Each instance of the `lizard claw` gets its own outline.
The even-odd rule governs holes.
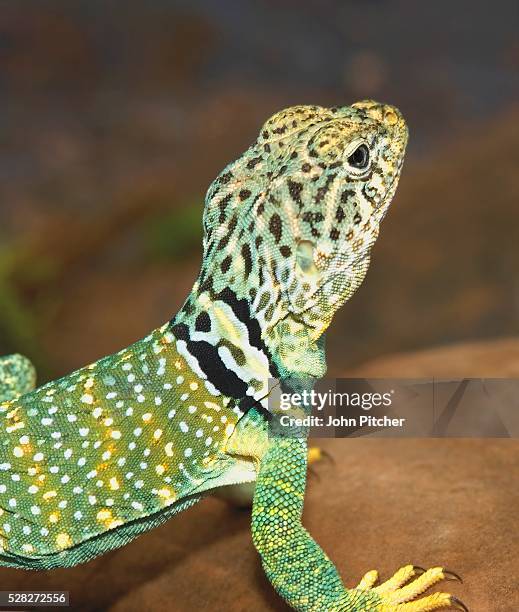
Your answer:
[[[454,580],[463,583],[463,579],[456,573],[452,571],[444,569],[443,571],[444,579],[449,580]]]
[[[454,596],[451,596],[451,604],[457,609],[462,611],[463,612],[469,612],[469,610],[466,606],[461,600]]]

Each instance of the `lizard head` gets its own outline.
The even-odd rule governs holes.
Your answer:
[[[335,311],[349,298],[361,282],[367,270],[370,251],[397,186],[407,142],[407,128],[403,117],[395,107],[367,100],[345,107],[294,106],[276,113],[264,124],[256,141],[239,159],[225,168],[208,189],[204,217],[204,260],[195,289],[201,303],[231,295],[246,303],[251,317],[259,323],[263,337],[275,340],[276,335],[296,335],[298,325],[314,340],[318,339],[329,324]]]
[[[288,149],[284,156],[288,161],[282,178],[271,184],[272,201],[271,220],[278,214],[285,232],[278,242],[288,241],[292,253],[291,272],[285,285],[285,293],[292,316],[315,330],[314,335],[318,338],[329,324],[334,313],[353,293],[362,281],[368,268],[370,251],[378,235],[380,223],[387,211],[397,186],[405,152],[408,134],[404,119],[397,108],[367,100],[348,107],[325,109],[289,109],[278,114],[268,121],[261,136],[277,149],[283,141],[275,138],[287,124],[295,130],[294,119],[303,111],[307,127],[285,138],[282,148]],[[269,243],[277,242],[275,234]]]

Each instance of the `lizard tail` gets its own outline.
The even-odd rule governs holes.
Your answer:
[[[36,384],[36,371],[31,361],[27,358],[18,354],[15,354],[4,357],[0,357],[0,402],[4,402],[12,400],[20,396],[33,390]]]

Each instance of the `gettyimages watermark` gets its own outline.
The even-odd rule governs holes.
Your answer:
[[[281,382],[275,378],[269,381],[268,409],[271,415],[271,434],[285,436],[342,437],[435,437],[510,438],[519,437],[519,379],[460,379],[452,380],[432,379],[323,379],[316,381],[299,379]]]

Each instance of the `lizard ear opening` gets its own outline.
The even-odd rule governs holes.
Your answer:
[[[296,262],[299,269],[305,276],[315,276],[320,273],[315,264],[314,257],[315,245],[313,242],[306,240],[300,240],[297,246],[296,253]]]

